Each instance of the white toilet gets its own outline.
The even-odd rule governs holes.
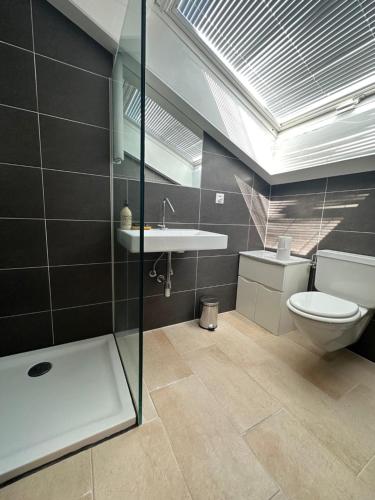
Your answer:
[[[286,302],[298,330],[309,337],[312,342],[327,351],[334,351],[356,342],[359,338],[373,315],[375,307],[375,257],[347,253],[328,250],[319,250],[317,254],[317,263],[315,281],[315,287],[318,291],[303,292],[292,295]]]

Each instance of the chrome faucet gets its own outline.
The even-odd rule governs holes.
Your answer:
[[[167,229],[165,222],[165,218],[166,204],[168,204],[170,209],[174,214],[175,212],[175,210],[172,204],[168,198],[167,197],[163,199],[162,206],[162,224],[159,224],[158,227],[163,230]]]

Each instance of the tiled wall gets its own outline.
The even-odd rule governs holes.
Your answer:
[[[202,295],[213,294],[219,298],[221,311],[234,309],[235,304],[238,268],[238,252],[243,250],[263,248],[268,204],[269,186],[223,147],[206,135],[204,138],[201,189],[153,182],[147,182],[145,188],[145,221],[155,226],[161,222],[163,197],[169,197],[175,208],[175,214],[167,212],[167,227],[194,228],[222,233],[229,236],[228,248],[224,250],[196,252],[188,252],[181,254],[173,254],[173,265],[172,294],[170,298],[163,297],[163,287],[147,276],[157,255],[145,254],[144,285],[144,325],[146,330],[184,321],[197,317],[199,300]],[[132,284],[136,283],[138,268],[134,262],[136,256],[126,253],[117,245],[115,251],[116,300],[119,301],[116,308],[117,314],[116,329],[131,328],[133,315],[137,304],[136,300],[137,290]],[[114,213],[119,214],[122,200],[127,199],[132,210],[137,204],[137,180],[115,179],[114,193],[115,205]],[[225,193],[225,205],[215,204],[215,192]],[[158,265],[159,272],[165,273],[165,261]],[[133,210],[133,218],[138,219],[137,210]],[[129,284],[125,286],[125,275]]]
[[[112,291],[111,278],[111,251],[109,137],[109,78],[112,67],[112,56],[51,6],[46,0],[1,0],[0,5],[0,246],[0,356],[106,333],[112,331],[111,310]]]
[[[293,236],[293,250],[295,254],[303,256],[310,256],[315,253],[317,249],[328,249],[375,256],[375,171],[371,172],[340,176],[302,182],[272,186],[267,230],[266,247],[272,249],[276,247],[277,241],[277,236],[285,234]],[[358,343],[351,348],[363,356],[375,361],[375,321],[372,321]]]

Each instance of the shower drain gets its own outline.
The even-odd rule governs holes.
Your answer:
[[[31,377],[38,377],[43,375],[50,371],[52,367],[52,363],[48,362],[41,362],[32,366],[28,371],[28,375]]]

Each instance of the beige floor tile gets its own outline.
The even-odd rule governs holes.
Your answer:
[[[298,331],[294,330],[284,335],[285,338],[287,338],[292,341],[314,353],[320,356],[321,356],[325,355],[325,351],[317,346],[311,342],[307,336],[302,334]]]
[[[92,483],[90,450],[86,450],[54,464],[20,480],[0,490],[0,500],[91,500],[92,496]]]
[[[360,480],[361,480],[368,485],[375,491],[375,455],[370,462],[366,465],[359,475]]]
[[[192,352],[185,358],[193,372],[200,378],[219,403],[239,432],[243,432],[270,415],[278,411],[281,407],[280,403],[273,398],[252,379],[239,367],[232,362],[223,352],[216,347],[198,350]]]
[[[142,407],[142,411],[143,423],[149,422],[150,421],[158,417],[157,413],[152,400],[150,396],[148,388],[145,382],[143,382],[143,388]]]
[[[353,388],[356,384],[352,377],[347,376],[343,373],[338,373],[324,357],[323,353],[318,354],[294,341],[288,336],[274,336],[246,318],[235,312],[230,312],[225,315],[226,320],[243,334],[249,336],[258,346],[262,348],[270,355],[283,362],[290,368],[294,370],[310,382],[334,398],[338,398]]]
[[[248,372],[263,388],[277,399],[309,430],[333,453],[357,474],[375,453],[375,432],[368,436],[369,429],[373,428],[370,422],[374,414],[370,412],[373,404],[367,397],[365,393],[356,389],[346,394],[340,401],[335,401],[302,377],[282,363],[275,361],[252,367]]]
[[[271,498],[270,500],[289,500],[282,491],[279,491],[276,495]]]
[[[215,345],[236,364],[244,368],[249,368],[253,366],[272,359],[274,357],[264,349],[260,347],[250,338],[240,332],[230,324],[223,319],[220,319],[219,326],[214,333]]]
[[[215,333],[200,328],[196,320],[194,321],[163,328],[163,330],[179,354],[183,355],[193,350],[204,348],[214,345],[215,341],[214,339]]]
[[[373,498],[369,488],[362,484],[350,470],[345,466],[302,426],[284,410],[267,419],[246,433],[245,439],[259,460],[272,475],[290,500],[363,500]]]
[[[175,459],[162,423],[157,419],[122,435],[105,442],[92,449],[95,500],[186,500],[191,498]]]
[[[194,499],[216,499],[252,499],[257,500],[268,499],[277,492],[278,488],[259,464],[242,439],[224,415],[219,405],[202,383],[194,375],[168,387],[152,392],[152,398],[165,426],[175,455]]]
[[[147,386],[150,391],[167,385],[190,375],[191,371],[182,358],[174,348],[162,330],[157,330],[148,332],[144,336],[144,376]]]
[[[327,353],[325,358],[332,368],[338,375],[342,375],[352,379],[357,384],[365,382],[367,384],[372,387],[375,386],[375,363],[372,362],[354,353],[347,349],[343,349],[332,353]]]

